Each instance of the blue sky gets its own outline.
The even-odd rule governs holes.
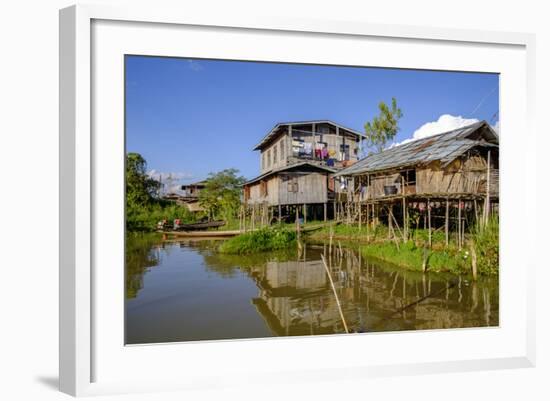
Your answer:
[[[424,136],[449,127],[467,123],[469,119],[488,120],[493,126],[498,120],[498,74],[466,73],[332,66],[324,66],[132,56],[126,56],[126,135],[127,151],[141,153],[148,162],[148,169],[166,173],[171,172],[181,178],[181,183],[204,179],[209,173],[232,167],[239,169],[242,175],[250,179],[259,174],[259,154],[251,149],[277,122],[328,119],[363,132],[364,124],[378,114],[377,104],[381,101],[389,102],[395,96],[403,114],[395,143],[410,138]],[[434,123],[417,132],[423,125],[430,122]]]

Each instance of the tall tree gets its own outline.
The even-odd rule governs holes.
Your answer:
[[[398,121],[403,115],[401,110],[397,105],[396,99],[392,97],[391,107],[381,100],[378,106],[380,114],[373,118],[372,122],[367,122],[364,127],[366,136],[367,147],[372,149],[373,147],[378,152],[382,151],[387,143],[393,139],[399,130]]]
[[[126,197],[127,207],[129,208],[148,205],[160,188],[160,182],[150,177],[146,173],[146,169],[147,165],[145,160],[139,153],[128,153],[126,159]]]
[[[202,207],[205,208],[210,219],[220,216],[226,220],[236,216],[240,203],[241,186],[245,182],[245,178],[238,175],[239,171],[232,168],[226,169],[216,173],[210,173],[206,181],[205,188],[199,193],[199,201]]]

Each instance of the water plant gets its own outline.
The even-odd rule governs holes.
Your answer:
[[[297,242],[297,236],[294,231],[278,226],[272,226],[241,234],[226,241],[219,247],[219,252],[229,254],[249,254],[257,252],[263,252],[284,249],[292,246],[296,246]]]

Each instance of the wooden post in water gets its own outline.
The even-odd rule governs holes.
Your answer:
[[[473,279],[474,281],[477,280],[477,256],[473,242],[470,242],[470,247],[472,270]]]
[[[320,255],[325,268],[327,274],[334,294],[337,304],[342,322],[346,333],[350,333],[349,332],[343,313],[339,298],[337,294],[335,286],[331,276],[330,271],[326,262],[324,255]]]

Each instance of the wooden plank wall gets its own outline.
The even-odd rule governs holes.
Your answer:
[[[250,185],[250,198],[247,202],[250,204],[259,204],[267,202],[271,206],[280,205],[309,204],[318,204],[328,202],[327,183],[326,175],[319,173],[303,172],[301,173],[297,172],[295,173],[282,173],[264,180],[267,186],[267,197],[263,194],[261,181]],[[297,192],[293,192],[290,188],[297,188]]]
[[[442,168],[439,162],[434,162],[424,167],[420,167],[416,169],[416,186],[406,186],[405,191],[406,194],[460,194],[470,193],[473,194],[486,194],[487,168],[487,164],[485,158],[478,156],[473,156],[464,160],[457,159],[452,163],[444,168]],[[384,190],[384,186],[389,185],[396,185],[399,194],[401,194],[401,177],[398,171],[394,173],[376,175],[370,176],[370,185],[367,191],[366,198],[371,199],[377,199],[385,196]],[[490,187],[490,193],[494,196],[498,195],[499,191],[499,169],[492,166],[491,170]]]

